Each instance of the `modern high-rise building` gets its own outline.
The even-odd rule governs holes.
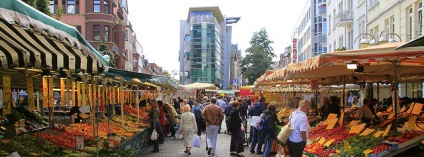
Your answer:
[[[61,6],[63,9],[63,14],[59,20],[63,22],[76,27],[76,28],[93,47],[97,49],[99,45],[107,45],[112,53],[108,55],[114,55],[115,64],[115,68],[125,70],[132,71],[135,69],[133,64],[144,65],[140,62],[144,59],[133,59],[134,53],[137,58],[144,56],[141,54],[135,54],[141,52],[142,48],[137,50],[137,40],[131,24],[128,19],[128,4],[127,0],[49,0],[49,7],[53,17]]]
[[[242,84],[242,79],[241,66],[241,62],[242,58],[241,51],[238,46],[238,44],[234,44],[231,46],[231,50],[230,67],[230,79],[228,80],[231,80],[230,85],[231,89],[239,89],[239,88]]]
[[[230,89],[230,70],[231,48],[231,40],[232,28],[231,24],[237,23],[240,18],[228,18],[223,15],[218,7],[195,7],[189,9],[187,20],[180,20],[180,49],[179,54],[180,70],[183,74],[187,72],[188,76],[182,75],[180,79],[181,84],[185,84],[199,82],[212,83],[223,89]]]
[[[298,62],[305,60],[311,57],[319,55],[327,52],[327,26],[326,9],[324,5],[322,5],[326,3],[325,0],[308,0],[306,4],[296,25],[294,33],[294,39],[297,39],[297,47],[294,59],[297,59],[297,63]]]

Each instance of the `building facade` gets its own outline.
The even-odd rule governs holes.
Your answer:
[[[327,22],[326,12],[327,10],[325,4],[326,4],[326,0],[308,0],[306,4],[296,25],[293,38],[297,40],[297,47],[295,56],[296,62],[299,62],[307,59],[327,52],[327,26],[326,28]]]
[[[231,46],[231,50],[230,67],[230,79],[231,81],[230,85],[231,89],[239,89],[239,87],[243,84],[241,84],[243,80],[242,79],[241,66],[241,62],[242,58],[241,51],[238,46],[238,44],[232,44]]]
[[[232,27],[229,25],[237,22],[239,18],[227,18],[223,16],[219,8],[220,7],[200,7],[196,8],[190,8],[187,20],[180,20],[180,49],[179,54],[180,68],[180,72],[184,73],[187,72],[188,76],[182,76],[180,80],[181,84],[185,84],[197,82],[201,82],[212,83],[221,88],[226,89],[230,88],[230,70],[231,48],[231,41]]]
[[[98,49],[99,44],[107,45],[112,53],[108,55],[115,60],[115,68],[124,70],[133,71],[134,64],[133,54],[138,53],[135,48],[137,41],[135,34],[132,29],[131,24],[128,19],[128,5],[127,0],[49,0],[49,7],[53,17],[55,15],[59,8],[63,8],[63,14],[59,20],[63,22],[76,27],[76,28],[94,48]],[[138,55],[142,57],[142,54]]]

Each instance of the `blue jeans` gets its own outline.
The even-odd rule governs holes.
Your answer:
[[[252,131],[252,136],[250,150],[251,152],[254,151],[255,147],[256,147],[256,152],[262,152],[261,149],[262,149],[263,139],[262,135],[261,135],[259,130],[255,128],[253,128]],[[257,148],[256,145],[256,143],[257,144]]]
[[[270,157],[271,150],[272,146],[274,140],[271,138],[267,138],[264,144],[265,145],[264,148],[264,152],[263,157]]]

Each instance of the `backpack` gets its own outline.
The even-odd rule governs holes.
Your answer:
[[[257,129],[260,131],[266,131],[268,128],[267,121],[271,115],[266,115],[264,114],[259,121],[257,125]]]

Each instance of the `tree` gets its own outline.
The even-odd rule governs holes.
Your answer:
[[[169,77],[171,77],[171,74],[166,70],[165,69],[162,73],[162,75]]]
[[[110,50],[110,47],[106,44],[102,43],[98,45],[98,51],[101,52],[102,55],[107,55],[111,58],[109,59],[110,65],[113,68],[117,67],[116,66],[116,62],[114,53]]]
[[[276,56],[273,51],[273,48],[269,45],[273,43],[273,41],[269,40],[268,35],[268,34],[265,28],[262,28],[259,32],[255,32],[252,37],[250,43],[251,47],[250,47],[246,50],[246,54],[245,58],[243,58],[241,63],[242,71],[243,76],[249,80],[249,84],[252,85],[257,78],[258,78],[266,72],[266,70],[271,69],[273,62],[272,63],[272,58]]]
[[[64,10],[62,5],[60,6],[59,6],[56,12],[56,19],[59,20],[60,20],[61,16],[64,14]]]
[[[49,4],[49,0],[21,0],[24,2],[38,10],[44,13],[49,16],[51,16],[51,14],[50,10],[48,6]]]

